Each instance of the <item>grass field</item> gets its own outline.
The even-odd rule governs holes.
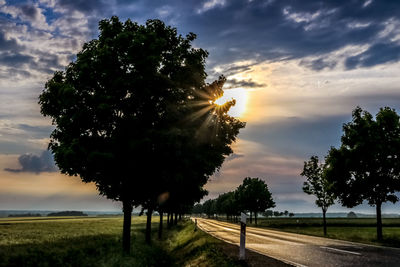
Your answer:
[[[151,246],[144,244],[145,216],[132,218],[132,253],[128,256],[124,255],[121,250],[122,218],[118,217],[103,218],[105,217],[49,218],[0,218],[0,266],[239,266],[238,262],[225,256],[218,247],[221,242],[199,231],[194,231],[193,224],[188,221],[182,223],[169,230],[164,230],[165,236],[161,241],[154,239]],[[153,237],[156,238],[157,218],[153,218]]]
[[[356,218],[352,219],[344,218],[327,218],[327,226],[328,236],[326,237],[337,239],[359,242],[378,245],[382,245],[400,247],[400,218],[383,218],[383,231],[384,239],[381,243],[376,240],[376,218]],[[284,231],[304,234],[318,236],[323,236],[323,226],[321,218],[264,218],[258,220],[258,226],[261,227],[278,229]]]

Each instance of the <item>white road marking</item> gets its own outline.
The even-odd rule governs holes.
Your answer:
[[[321,246],[319,247],[321,248],[331,250],[340,252],[345,253],[356,255],[361,255],[361,253],[357,253],[357,252],[350,251],[339,249],[329,247]]]

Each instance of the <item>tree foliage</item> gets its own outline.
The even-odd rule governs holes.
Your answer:
[[[312,156],[308,162],[304,162],[304,166],[301,175],[306,177],[306,180],[303,185],[303,191],[308,194],[313,195],[317,198],[315,202],[316,205],[326,211],[328,207],[334,204],[335,196],[331,191],[332,183],[326,179],[324,172],[325,164],[319,164],[319,160],[317,156]]]
[[[176,210],[198,201],[206,192],[201,188],[216,168],[220,167],[225,157],[232,152],[230,145],[244,124],[226,113],[235,102],[231,101],[220,107],[213,102],[223,94],[224,76],[210,84],[205,84],[205,60],[208,54],[204,49],[191,47],[196,35],[191,33],[184,37],[177,35],[177,29],[167,26],[161,20],[148,20],[144,26],[128,20],[123,23],[116,16],[99,22],[100,37],[86,43],[78,54],[76,61],[69,64],[65,71],[56,73],[47,83],[39,99],[42,114],[51,117],[56,128],[52,133],[49,148],[53,151],[56,162],[62,173],[79,176],[83,182],[94,182],[101,194],[111,199],[124,202],[124,245],[130,230],[130,215],[133,205],[141,205],[147,209],[150,216],[154,209],[160,208],[159,195],[166,193],[169,197],[169,206]]]
[[[275,202],[273,201],[271,193],[269,191],[267,184],[262,179],[256,178],[246,177],[241,185],[237,189],[238,198],[241,206],[243,210],[248,211],[255,214],[255,221],[257,225],[257,213],[262,212],[269,208],[275,207]]]
[[[395,194],[400,188],[400,119],[395,110],[388,107],[381,108],[374,119],[370,113],[358,107],[353,112],[351,122],[344,124],[343,129],[343,135],[341,139],[342,145],[338,148],[331,148],[326,160],[327,168],[327,177],[333,184],[333,188],[341,203],[345,206],[350,208],[359,205],[365,200],[372,206],[376,206],[377,214],[377,238],[382,240],[381,204],[389,201],[393,203],[398,202],[398,198]]]

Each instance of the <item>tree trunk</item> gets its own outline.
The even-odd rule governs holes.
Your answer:
[[[153,209],[152,208],[148,208],[147,213],[146,231],[145,236],[145,240],[147,244],[150,244],[151,242],[151,222]]]
[[[323,213],[323,226],[324,236],[327,236],[327,232],[326,217],[326,209],[322,209]]]
[[[379,201],[376,205],[376,210],[377,226],[377,240],[381,241],[383,238],[382,230],[382,226],[381,209],[381,204]]]
[[[179,217],[180,222],[182,219],[182,214],[180,212]]]
[[[160,219],[159,225],[158,238],[160,239],[162,238],[163,222],[163,211],[159,211]]]
[[[255,222],[256,227],[257,225],[257,213],[255,210],[254,214]]]
[[[177,225],[178,220],[178,216],[176,212],[175,215],[175,219],[174,224]]]
[[[252,212],[250,210],[250,225],[252,222]]]
[[[124,215],[123,226],[123,234],[122,238],[123,248],[124,253],[128,254],[130,253],[131,239],[130,241],[131,235],[131,222],[132,206],[131,201],[129,201],[125,200],[124,202],[123,200],[123,211]]]

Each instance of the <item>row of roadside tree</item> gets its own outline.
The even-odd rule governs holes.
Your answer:
[[[208,200],[201,204],[196,204],[191,212],[198,215],[203,214],[213,218],[216,215],[225,215],[227,220],[237,222],[241,212],[246,212],[250,213],[250,223],[252,223],[253,215],[254,215],[255,224],[257,224],[257,218],[259,213],[264,213],[267,209],[275,207],[275,203],[265,181],[264,181],[259,178],[246,177],[241,185],[240,185],[233,191],[221,194],[217,198]]]

